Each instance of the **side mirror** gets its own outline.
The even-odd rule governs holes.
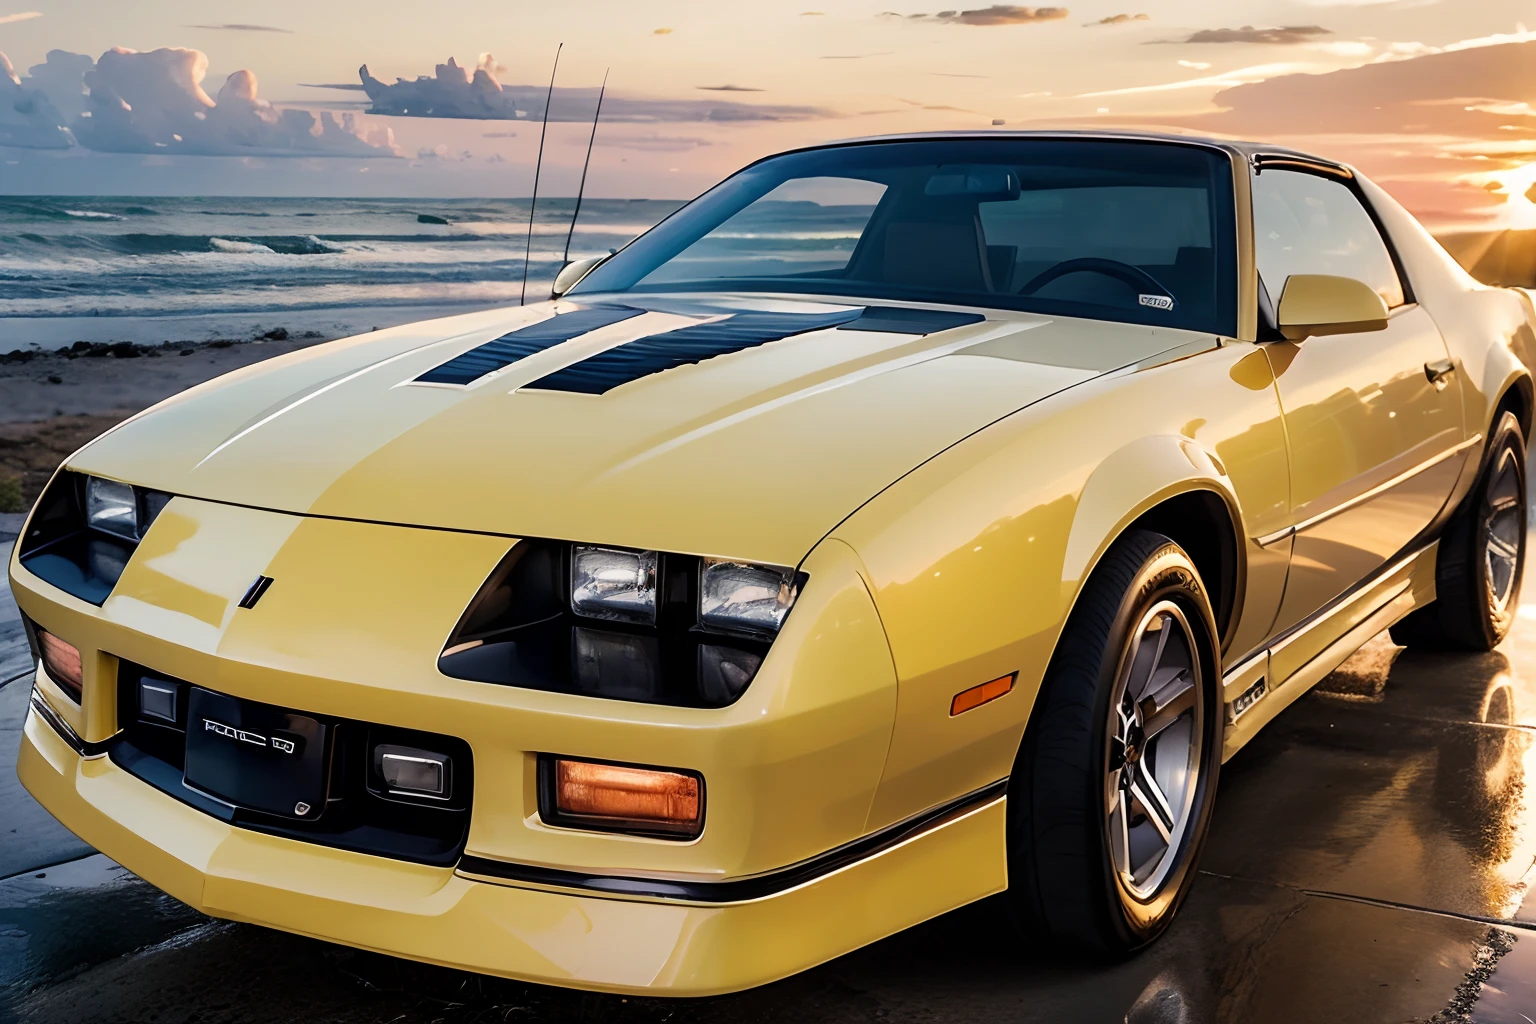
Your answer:
[[[571,261],[559,272],[552,286],[551,299],[559,298],[569,291],[597,266],[605,260],[607,256],[596,256]]]
[[[1280,299],[1278,311],[1279,329],[1287,340],[1300,341],[1308,337],[1376,331],[1387,329],[1389,313],[1384,300],[1369,286],[1355,279],[1331,275],[1296,274],[1287,279]]]

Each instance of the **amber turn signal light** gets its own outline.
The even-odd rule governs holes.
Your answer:
[[[696,773],[684,770],[614,764],[544,756],[539,764],[541,816],[550,825],[691,839],[701,833],[703,821],[703,779]]]
[[[1011,691],[1017,676],[1017,671],[1006,676],[1000,677],[960,692],[953,697],[950,710],[951,717],[955,716],[998,698]]]
[[[40,657],[48,676],[78,704],[81,702],[83,690],[82,660],[78,649],[39,627],[36,634]]]

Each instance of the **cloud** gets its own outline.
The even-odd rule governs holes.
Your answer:
[[[1215,94],[1214,101],[1223,110],[1184,119],[1184,123],[1214,130],[1271,134],[1392,133],[1441,134],[1487,138],[1510,118],[1505,105],[1536,94],[1536,41],[1465,48],[1456,43],[1441,52],[1407,59],[1379,61],[1325,74],[1291,74],[1229,88]]]
[[[496,131],[482,133],[482,137],[487,138],[513,138],[519,134],[515,131]]]
[[[372,104],[367,112],[379,115],[482,120],[538,120],[542,116],[548,86],[502,84],[489,68],[487,55],[472,73],[452,60],[436,66],[433,76],[419,76],[413,80],[398,78],[392,85],[373,77],[366,64],[358,70],[362,85]],[[726,100],[658,99],[619,96],[609,93],[602,106],[604,122],[678,123],[691,122],[721,122],[730,123],[802,121],[836,116],[833,112],[816,107],[751,104]],[[549,112],[550,121],[591,121],[598,89],[556,88]]]
[[[1084,27],[1090,27],[1125,24],[1133,22],[1150,20],[1150,15],[1143,13],[1118,13],[1089,23]]]
[[[70,149],[75,143],[73,136],[62,124],[63,117],[42,91],[24,87],[6,55],[0,52],[0,146],[34,149]]]
[[[900,97],[892,96],[896,101],[907,105],[929,111],[952,112],[960,112],[977,115],[978,111],[949,105],[929,104]]]
[[[388,157],[397,155],[389,129],[362,136],[349,113],[339,121],[327,110],[318,117],[304,109],[278,109],[259,97],[256,74],[246,69],[230,75],[214,100],[201,87],[209,63],[202,51],[167,47],[145,53],[118,47],[107,51],[82,77],[88,91],[85,112],[71,124],[71,130],[82,146],[100,152],[205,155]]]
[[[300,87],[337,90],[354,91],[364,91],[364,87],[359,83],[297,83]]]
[[[1098,91],[1081,94],[1076,98],[1095,98],[1213,88],[1229,88],[1263,81],[1268,79],[1316,70],[1313,65],[1295,62],[1278,62],[1235,69],[1214,75],[1144,86],[1137,86]]]
[[[1200,62],[1181,59],[1176,62],[1181,67],[1196,70],[1208,70],[1212,65],[1208,62]]]
[[[1320,37],[1333,34],[1331,30],[1315,25],[1286,26],[1263,28],[1248,25],[1235,29],[1227,28],[1198,30],[1186,38],[1175,42],[1206,44],[1250,43],[1254,44],[1291,45],[1316,41]]]
[[[680,152],[715,145],[709,139],[693,136],[651,134],[635,136],[605,136],[605,144],[614,148],[656,152]]]
[[[96,63],[87,55],[55,49],[47,52],[44,63],[30,66],[24,86],[41,91],[63,117],[58,124],[67,125],[84,112],[86,104],[84,76]]]
[[[6,15],[0,15],[0,24],[10,24],[42,17],[42,12],[30,11],[32,12],[23,12]]]
[[[696,86],[696,89],[706,91],[729,92],[742,92],[749,93],[764,92],[764,89],[752,87],[747,87],[730,84],[710,86]]]
[[[1501,195],[1491,207],[1483,184],[1510,178],[1516,169],[1536,161],[1536,119],[1522,113],[1536,92],[1536,32],[1453,43],[1434,52],[1404,58],[1388,52],[1358,66],[1319,73],[1316,66],[1253,68],[1228,75],[1251,74],[1249,83],[1236,83],[1214,94],[1216,112],[1117,120],[1173,126],[1204,132],[1260,138],[1314,150],[1358,164],[1422,217],[1455,223],[1505,210]],[[1521,42],[1488,41],[1514,38]]]
[[[473,154],[466,150],[454,152],[445,144],[439,144],[434,147],[423,147],[418,150],[416,158],[420,160],[434,160],[446,162],[464,162],[473,159]]]
[[[191,28],[209,30],[268,33],[293,34],[291,30],[275,27],[251,24],[235,24],[197,24],[185,26]]]
[[[656,28],[652,34],[655,35],[671,35],[674,30],[670,27]]]
[[[883,12],[881,16],[954,24],[977,26],[1000,26],[1028,24],[1065,19],[1070,13],[1066,7],[1030,7],[1001,4],[994,4],[986,8],[959,11],[951,10],[931,14],[922,13],[903,16],[895,12]]]

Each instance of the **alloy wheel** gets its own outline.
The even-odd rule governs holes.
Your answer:
[[[1164,599],[1146,610],[1136,626],[1112,695],[1106,779],[1107,830],[1112,863],[1122,888],[1133,900],[1146,901],[1156,897],[1178,860],[1194,810],[1204,752],[1204,702],[1200,699],[1202,678],[1194,631],[1179,604]]]
[[[1519,577],[1525,539],[1524,514],[1516,452],[1507,450],[1501,453],[1497,464],[1489,475],[1484,495],[1482,528],[1484,547],[1485,576],[1490,604],[1497,616],[1503,614],[1511,600]]]

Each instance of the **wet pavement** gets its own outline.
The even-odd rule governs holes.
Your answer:
[[[480,977],[202,917],[87,849],[33,805],[14,781],[14,760],[27,680],[0,684],[0,1021],[313,1022],[741,1022],[1118,1022],[1164,1024],[1204,1021],[1536,1024],[1536,896],[1527,903],[1536,863],[1536,604],[1523,606],[1516,632],[1499,651],[1481,657],[1407,654],[1380,636],[1282,716],[1225,767],[1202,873],[1174,928],[1147,953],[1115,964],[1064,961],[1018,946],[995,899],[967,907],[783,982],[727,998],[675,1001],[599,996]],[[0,682],[25,672],[27,655],[13,608],[0,590]]]

